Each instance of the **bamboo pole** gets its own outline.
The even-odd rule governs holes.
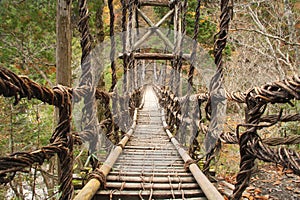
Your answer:
[[[122,152],[122,147],[120,146],[125,146],[128,141],[130,136],[133,134],[133,130],[135,129],[137,120],[137,113],[138,109],[136,108],[134,113],[133,122],[133,123],[130,129],[127,133],[122,139],[119,143],[119,145],[115,147],[113,151],[111,152],[106,160],[99,170],[106,176],[108,175],[114,164]],[[91,200],[97,192],[101,185],[100,181],[97,179],[93,178],[86,184],[74,199],[75,200]]]
[[[195,163],[193,163],[189,165],[189,169],[193,175],[202,190],[206,196],[208,200],[223,200],[224,198],[220,193],[208,179],[202,172],[199,168]],[[171,141],[178,151],[184,161],[187,162],[188,160],[192,160],[191,158],[186,151],[182,148],[180,144],[177,140],[167,128],[168,126],[166,122],[165,117],[164,109],[163,108],[161,112],[162,114],[162,122],[167,134],[169,137]]]

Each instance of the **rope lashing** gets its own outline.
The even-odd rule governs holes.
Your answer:
[[[106,185],[106,177],[102,171],[100,170],[98,169],[100,168],[96,168],[96,169],[89,173],[87,180],[88,181],[90,181],[92,179],[96,179],[100,182],[101,186],[100,190],[101,189],[105,189]]]
[[[196,164],[198,162],[196,160],[191,159],[187,160],[184,164],[184,168],[187,172],[189,170],[189,166],[192,164]]]

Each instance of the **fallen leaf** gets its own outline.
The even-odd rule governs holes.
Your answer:
[[[298,180],[293,180],[293,182],[298,183],[300,183],[300,179],[296,179]]]
[[[294,171],[290,169],[286,169],[284,172],[287,174],[292,174],[293,172]]]
[[[293,192],[298,193],[296,194],[300,194],[300,189],[298,188],[296,188],[296,190],[295,188]]]
[[[256,188],[252,186],[248,186],[250,187],[247,187],[246,191],[249,192],[253,192],[255,189]]]
[[[262,182],[267,183],[273,182],[273,180],[271,179],[267,179],[265,180],[261,180]]]
[[[257,188],[254,190],[255,195],[256,194],[260,194],[262,192],[261,189]]]
[[[292,191],[293,189],[293,187],[287,186],[286,185],[286,189]]]
[[[255,199],[264,200],[268,200],[270,198],[269,195],[265,195],[263,196],[255,196]]]
[[[248,199],[249,199],[251,195],[249,194],[251,193],[248,193],[244,192],[242,196]]]
[[[281,181],[278,180],[273,183],[274,186],[277,185],[281,184]]]

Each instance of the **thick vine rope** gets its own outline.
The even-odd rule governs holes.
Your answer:
[[[274,122],[274,118],[263,118],[262,116],[266,108],[268,103],[289,103],[293,99],[300,100],[300,81],[299,76],[294,76],[293,78],[266,84],[261,87],[257,87],[247,92],[245,100],[247,105],[246,116],[247,129],[239,139],[241,161],[240,164],[240,170],[237,176],[237,182],[231,199],[238,199],[241,197],[242,193],[249,184],[252,170],[254,166],[254,160],[257,158],[269,162],[273,162],[277,164],[280,164],[284,167],[292,169],[298,176],[300,172],[300,159],[298,154],[294,151],[282,148],[277,149],[274,150],[263,144],[263,143],[257,133],[258,125],[261,121],[268,121]],[[278,122],[280,119],[281,115],[279,115]],[[294,118],[290,117],[288,118],[292,119]]]
[[[17,104],[21,98],[26,98],[30,99],[35,98],[58,107],[60,116],[58,125],[50,140],[51,144],[43,149],[43,148],[39,151],[29,153],[25,152],[17,153],[14,156],[4,157],[0,159],[0,164],[2,167],[0,173],[2,180],[0,181],[7,181],[7,172],[15,171],[20,171],[26,167],[30,166],[35,162],[41,163],[43,160],[48,158],[46,154],[50,154],[49,158],[54,153],[58,153],[60,157],[61,169],[62,173],[59,178],[60,184],[60,190],[63,194],[60,199],[70,199],[73,195],[72,177],[73,155],[73,150],[74,138],[70,132],[71,112],[72,89],[62,86],[53,87],[53,90],[41,86],[25,77],[20,77],[5,68],[0,67],[0,95],[7,97],[15,97],[15,104]],[[11,164],[11,160],[16,160],[15,164]],[[15,166],[9,170],[9,166]],[[31,155],[31,159],[26,159]]]
[[[114,24],[115,18],[114,11],[113,0],[108,0],[108,4],[110,16],[110,39],[111,45],[110,58],[111,62],[112,78],[112,82],[110,90],[110,92],[112,92],[117,82],[116,70],[115,57],[115,48],[116,48],[114,32]]]
[[[199,26],[200,14],[200,10],[201,0],[198,0],[197,6],[195,12],[196,12],[195,17],[194,31],[193,40],[193,46],[191,56],[190,66],[188,76],[188,93],[192,90],[193,84],[193,77],[195,68],[194,64],[196,56],[198,43]],[[196,155],[197,156],[195,153],[196,151],[199,147],[198,137],[199,133],[198,128],[194,125],[196,125],[194,121],[193,120],[192,128],[195,132],[195,133],[191,139],[191,143],[189,149],[189,153],[192,158],[196,159]],[[200,115],[198,116],[196,116],[196,112],[201,106],[201,102],[197,102],[198,106],[197,110],[195,107],[193,115],[193,119],[197,119],[196,117],[202,118],[201,113],[201,109],[199,109]],[[187,103],[188,102],[189,102],[189,94],[188,95]],[[189,103],[188,104],[187,107],[189,107]]]
[[[196,13],[195,16],[194,30],[193,41],[193,46],[191,56],[191,60],[190,67],[188,75],[188,82],[190,86],[193,86],[193,77],[195,68],[194,64],[197,51],[198,42],[199,28],[200,12],[201,0],[198,0],[197,6],[195,12]]]
[[[226,106],[225,91],[222,85],[223,83],[223,70],[224,66],[222,59],[222,53],[226,45],[227,40],[227,36],[229,28],[229,23],[231,19],[232,15],[232,6],[229,6],[229,0],[221,0],[220,30],[215,37],[214,52],[215,62],[217,69],[215,74],[210,83],[209,90],[210,95],[205,111],[206,109],[207,118],[210,119],[210,124],[205,139],[204,144],[205,142],[205,148],[207,155],[205,166],[205,168],[208,168],[211,158],[215,152],[216,145],[218,142],[222,127],[221,126],[222,120],[220,115],[226,111]]]

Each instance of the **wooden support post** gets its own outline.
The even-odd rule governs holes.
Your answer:
[[[145,79],[145,60],[142,60],[142,74],[141,79],[141,83],[142,85]]]
[[[154,83],[156,83],[157,79],[157,69],[156,64],[157,64],[155,60],[153,62],[153,71]]]

